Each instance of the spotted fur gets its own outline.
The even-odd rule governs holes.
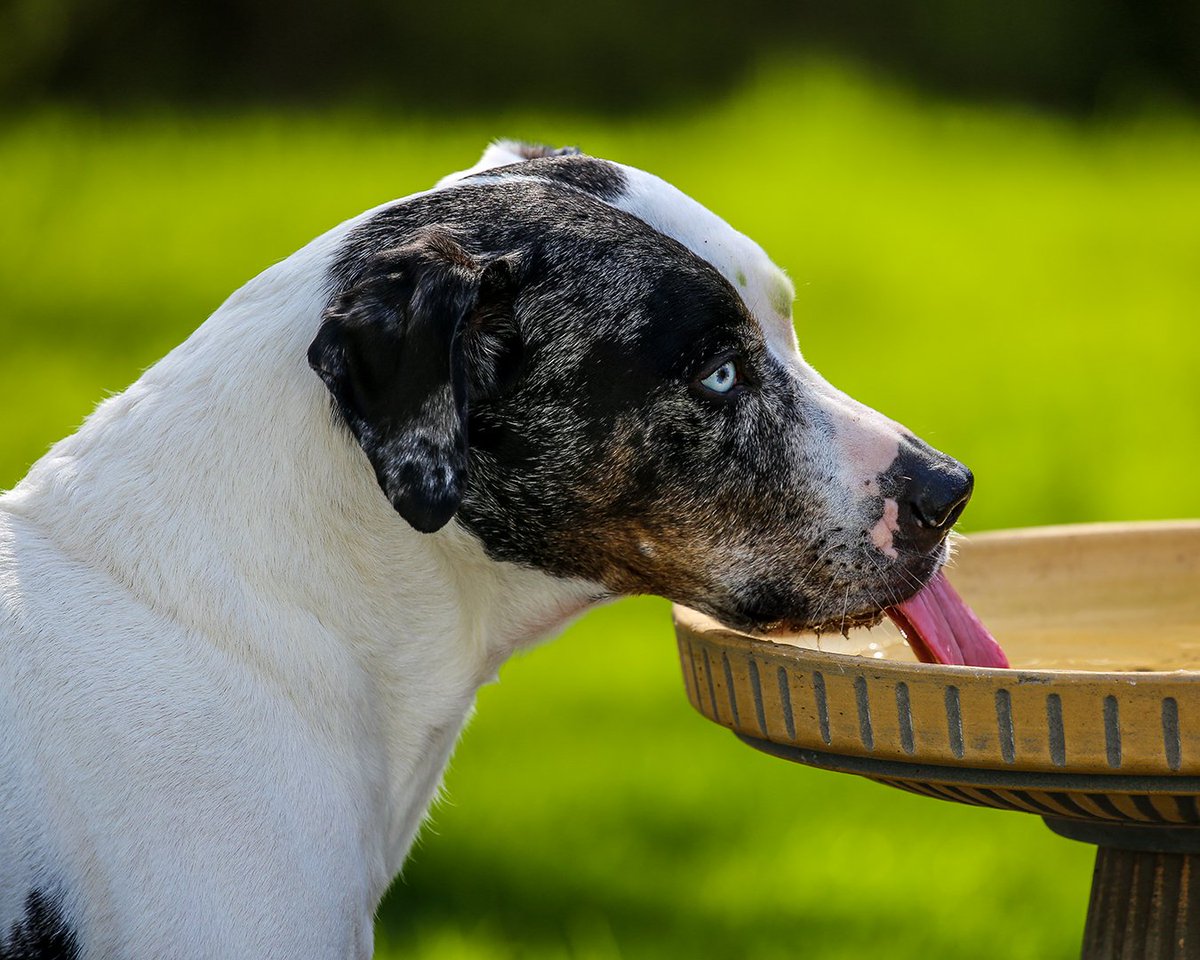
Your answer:
[[[611,594],[658,593],[750,630],[844,627],[878,621],[883,605],[910,594],[941,563],[941,537],[894,557],[880,552],[871,531],[902,484],[899,464],[941,455],[896,430],[892,455],[876,468],[866,490],[848,489],[837,458],[839,412],[827,403],[831,388],[813,374],[799,376],[780,337],[771,340],[740,290],[710,262],[622,207],[633,180],[620,166],[588,156],[542,156],[475,172],[439,191],[381,212],[357,230],[334,266],[338,303],[353,302],[428,223],[456,238],[460,257],[481,265],[499,259],[521,264],[508,325],[520,347],[519,367],[509,389],[463,401],[461,435],[469,439],[457,517],[495,559],[601,583]],[[698,377],[726,356],[737,358],[745,382],[731,399],[716,399],[695,388]],[[470,376],[471,334],[459,359],[441,369]],[[902,527],[911,541],[918,528],[907,510]],[[779,278],[760,267],[769,284]]]

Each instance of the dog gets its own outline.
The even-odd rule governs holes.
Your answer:
[[[744,630],[842,629],[879,620],[883,606],[911,596],[946,560],[946,537],[972,490],[970,471],[829,385],[801,358],[791,320],[792,284],[757,245],[680,191],[642,170],[568,151],[500,141],[473,167],[341,224],[238,289],[195,333],[47,453],[0,502],[0,958],[364,958],[372,955],[374,910],[411,846],[478,691],[512,653],[540,641],[592,606],[625,594],[660,594]]]

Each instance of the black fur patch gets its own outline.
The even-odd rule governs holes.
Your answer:
[[[591,473],[621,419],[654,418],[647,406],[664,390],[684,406],[686,416],[723,416],[690,398],[687,383],[718,352],[752,348],[757,331],[736,293],[712,267],[638,219],[571,187],[515,177],[511,181],[471,183],[421,196],[383,211],[352,234],[332,272],[336,287],[329,314],[345,314],[344,300],[359,291],[384,289],[394,250],[409,250],[415,238],[435,228],[453,236],[465,254],[480,264],[503,259],[513,264],[509,340],[520,348],[506,351],[494,377],[479,377],[477,369],[468,369],[467,428],[470,461],[459,519],[479,536],[491,555],[565,574],[581,572],[571,559],[575,546],[550,547],[553,532],[583,529],[583,513],[612,490],[591,492]],[[378,303],[363,318],[387,326],[387,304]],[[639,487],[652,487],[655,471],[642,469],[629,482]],[[662,440],[647,452],[651,460],[672,454]],[[372,428],[348,418],[357,438],[370,437]],[[670,421],[648,425],[665,438],[674,432]],[[397,290],[392,296],[399,305],[407,294]],[[665,484],[677,478],[672,471],[661,476]],[[485,318],[484,329],[497,326],[495,319]],[[393,337],[403,350],[404,335]]]
[[[73,931],[64,922],[59,904],[49,899],[38,889],[30,892],[26,900],[24,917],[9,928],[0,944],[0,960],[75,960],[78,955],[78,948]]]
[[[574,157],[552,157],[488,171],[484,176],[513,174],[512,182],[476,183],[472,177],[449,189],[432,192],[386,208],[352,233],[331,269],[335,296],[368,279],[376,256],[406,243],[422,228],[437,225],[450,230],[471,256],[486,260],[501,254],[520,252],[522,282],[545,280],[547,272],[582,270],[590,274],[619,265],[608,255],[615,250],[634,248],[660,268],[670,263],[699,261],[681,245],[657,233],[636,217],[611,207],[582,185],[590,180],[586,173],[525,181],[516,177],[543,164],[583,164],[611,167],[612,177],[602,172],[591,181],[597,186],[625,181],[622,172],[603,161]],[[563,296],[587,296],[572,273],[555,276]],[[628,263],[620,263],[620,270],[634,272]]]
[[[507,261],[502,310],[486,310],[464,328],[466,469],[455,520],[477,537],[490,557],[599,583],[615,594],[653,593],[752,629],[863,622],[900,597],[864,527],[851,520],[829,453],[832,425],[821,420],[819,402],[767,347],[761,331],[735,289],[707,262],[636,217],[603,201],[626,188],[621,168],[589,157],[533,158],[388,207],[354,230],[332,268],[332,303],[355,289],[373,289],[388,255],[432,228],[447,232],[473,264]],[[743,388],[729,399],[705,397],[696,380],[727,359],[736,360]],[[897,562],[894,579],[907,583],[906,571],[926,576],[935,559],[921,555]],[[476,326],[495,331],[498,350],[469,348]],[[488,356],[494,369],[482,377],[476,367]],[[364,420],[356,434],[370,438],[373,425]]]
[[[419,531],[432,532],[444,526],[458,509],[467,468],[466,427],[468,372],[462,346],[472,320],[485,325],[492,313],[506,309],[504,303],[482,302],[483,286],[503,300],[507,286],[511,268],[501,259],[482,270],[445,230],[431,228],[419,233],[407,245],[380,253],[373,266],[372,275],[343,294],[326,310],[323,325],[309,348],[308,361],[328,387],[344,419],[373,465],[380,486],[400,514]],[[497,378],[490,370],[476,378],[491,385]]]
[[[477,177],[515,176],[528,176],[564,184],[608,202],[616,201],[627,189],[627,179],[620,167],[611,162],[581,155],[556,153],[548,155],[537,155],[522,163],[496,168],[478,173]]]

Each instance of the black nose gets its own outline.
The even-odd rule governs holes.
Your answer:
[[[960,464],[955,463],[952,469],[936,468],[931,470],[910,488],[910,502],[916,521],[923,526],[935,530],[946,530],[956,522],[970,498],[973,487],[973,477],[970,471]]]
[[[965,509],[973,490],[973,476],[970,470],[957,461],[921,443],[904,449],[891,471],[897,482],[896,496],[900,506],[899,517],[902,536],[919,550],[930,550],[941,542]]]

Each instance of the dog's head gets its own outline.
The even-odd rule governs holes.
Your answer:
[[[945,559],[945,537],[971,493],[970,472],[830,386],[800,358],[791,323],[792,286],[761,249],[684,195],[647,174],[594,158],[520,151],[502,144],[478,168],[442,182],[438,189],[383,209],[356,228],[333,269],[335,292],[308,356],[401,518],[427,533],[453,521],[475,534],[491,557],[597,583],[609,592],[660,594],[747,630],[844,626],[877,620],[883,607],[913,595]]]

